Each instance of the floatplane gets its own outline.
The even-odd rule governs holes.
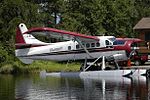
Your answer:
[[[30,64],[35,60],[46,60],[59,61],[80,60],[85,60],[83,65],[81,68],[82,70],[83,71],[75,74],[83,76],[87,75],[93,77],[97,77],[101,76],[102,77],[107,76],[105,77],[110,77],[114,76],[114,77],[130,75],[134,75],[139,76],[146,73],[146,70],[141,69],[137,71],[137,70],[131,71],[133,70],[120,70],[120,69],[117,63],[119,61],[124,61],[128,59],[125,50],[115,50],[113,46],[113,42],[115,41],[115,37],[113,36],[91,36],[80,34],[75,32],[71,32],[62,30],[54,29],[55,28],[40,27],[28,29],[24,23],[22,23],[17,27],[16,36],[16,41],[15,48],[16,46],[15,54],[22,62],[26,64]],[[108,61],[114,61],[117,67],[114,69],[119,69],[117,70],[106,70],[105,63],[106,59]],[[97,64],[96,65],[101,67],[100,70],[96,71],[86,71],[95,64]],[[36,35],[41,36],[45,36],[49,38],[48,41],[50,42],[44,42],[36,38]],[[89,64],[86,60],[93,60],[93,62]],[[97,62],[101,62],[101,65],[98,65],[99,63]]]

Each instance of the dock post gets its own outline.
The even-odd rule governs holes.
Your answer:
[[[102,56],[102,70],[106,69],[105,68],[105,56]]]
[[[129,67],[130,69],[131,65],[131,60],[129,58],[127,62],[127,67]]]

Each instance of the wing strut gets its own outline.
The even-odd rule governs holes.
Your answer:
[[[79,44],[85,51],[91,58],[93,58],[90,54],[89,52],[86,48],[86,47],[82,45],[81,41],[76,37],[74,38],[75,40],[75,42],[76,40]]]

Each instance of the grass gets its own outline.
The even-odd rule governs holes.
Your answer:
[[[10,74],[19,73],[38,73],[43,70],[46,70],[48,72],[58,72],[63,71],[67,72],[74,71],[79,71],[80,65],[80,63],[76,62],[66,63],[68,62],[60,62],[44,61],[36,61],[31,64],[28,65],[24,64],[20,63],[22,62],[17,61],[11,64],[6,64],[0,67],[0,73],[8,74],[12,73]]]

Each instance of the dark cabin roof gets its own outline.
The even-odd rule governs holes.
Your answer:
[[[150,17],[146,17],[148,18],[142,18],[133,28],[133,30],[150,30]]]

